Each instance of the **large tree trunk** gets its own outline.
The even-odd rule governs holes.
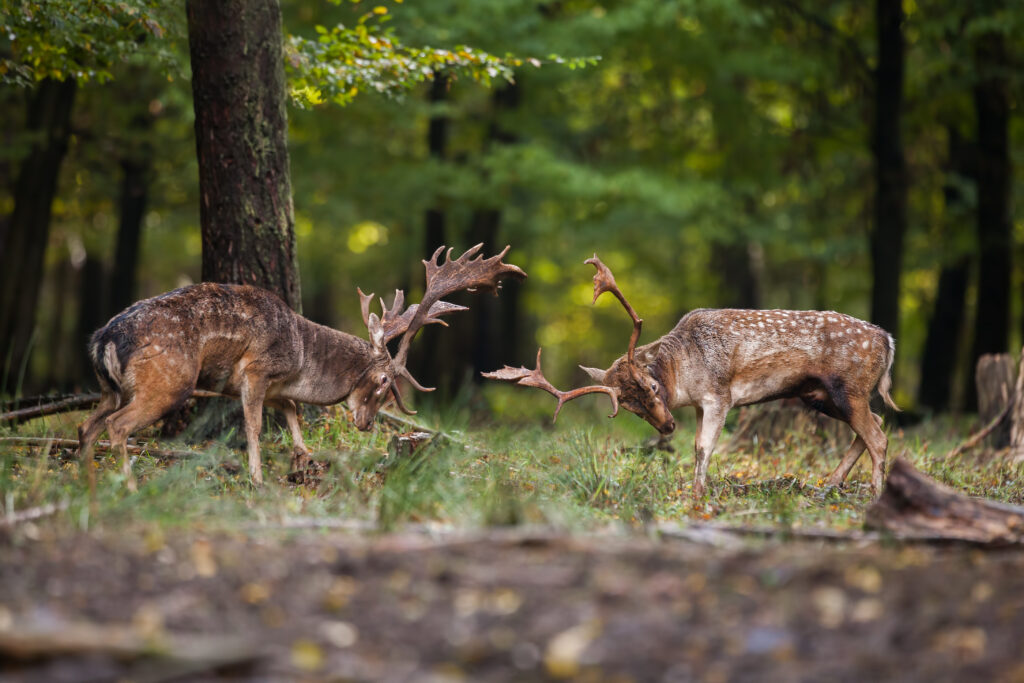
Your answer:
[[[5,367],[9,369],[11,382],[3,390],[17,389],[14,385],[25,362],[36,321],[38,297],[42,280],[44,256],[49,236],[52,203],[56,192],[60,167],[66,153],[70,132],[70,120],[76,85],[73,80],[61,81],[48,79],[41,82],[29,100],[26,130],[36,137],[28,156],[22,161],[15,187],[15,205],[6,230],[0,275],[0,375]]]
[[[956,257],[941,268],[934,307],[929,322],[921,365],[921,378],[918,393],[918,403],[936,412],[949,410],[953,382],[965,317],[966,298],[971,258],[965,254]],[[945,213],[943,234],[950,243],[959,231],[959,223],[964,214],[964,199],[960,190],[958,179],[970,175],[966,151],[955,127],[948,126],[948,172],[944,190]]]
[[[976,314],[971,368],[983,354],[1005,352],[1008,348],[1012,241],[1009,214],[1010,183],[1009,136],[1009,105],[1006,80],[1001,70],[1008,68],[1004,43],[1001,34],[993,33],[980,37],[975,49],[979,79],[974,88],[974,103],[977,119],[976,173],[978,193],[976,218],[979,261]],[[968,409],[976,405],[976,397],[971,392],[968,396]]]
[[[280,6],[277,0],[188,0],[187,8],[200,188],[200,213],[203,246],[202,275],[204,280],[258,285],[280,295],[294,310],[301,310],[288,156]]]
[[[871,321],[899,337],[899,295],[906,226],[907,178],[900,133],[904,72],[904,41],[902,26],[904,17],[901,0],[876,0],[878,64],[875,70],[875,112],[872,140],[876,186],[874,212],[875,219],[870,238],[873,283],[871,309]]]

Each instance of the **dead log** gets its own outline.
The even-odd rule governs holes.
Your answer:
[[[1015,364],[1013,357],[1007,353],[987,354],[980,357],[976,367],[975,380],[978,398],[979,417],[981,424],[989,424],[1005,412],[1015,397],[1014,388]],[[1010,443],[1010,421],[997,421],[987,438],[987,444],[990,448],[999,449],[1007,447]]]
[[[995,546],[1019,544],[1024,540],[1024,508],[966,496],[921,473],[903,458],[897,458],[893,463],[881,497],[866,511],[865,528],[885,531],[901,538],[937,538]]]

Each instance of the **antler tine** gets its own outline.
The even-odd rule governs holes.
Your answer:
[[[437,262],[445,247],[439,247],[429,259],[423,261],[426,274],[426,290],[415,312],[409,322],[394,361],[400,366],[404,366],[407,359],[410,344],[420,328],[429,321],[435,304],[444,296],[456,291],[465,290],[475,291],[480,289],[496,291],[502,278],[508,276],[525,278],[526,274],[518,266],[502,263],[502,259],[508,251],[508,246],[498,255],[488,258],[477,255],[483,247],[483,243],[473,246],[456,259],[452,259],[452,248],[448,249],[443,263]]]
[[[357,292],[360,298],[360,306],[363,320],[365,325],[369,326],[369,308],[374,296],[374,293],[364,294],[357,286]]]
[[[608,417],[615,417],[618,412],[618,399],[617,392],[611,387],[600,385],[594,385],[575,389],[565,392],[557,390],[543,375],[541,368],[541,347],[537,352],[536,366],[534,370],[529,370],[524,367],[515,368],[508,366],[496,371],[482,374],[484,378],[510,381],[518,385],[539,388],[555,396],[558,400],[558,404],[554,413],[553,422],[557,421],[558,416],[563,405],[569,401],[589,393],[605,393],[610,397],[614,412]]]
[[[592,302],[593,304],[603,292],[611,292],[621,303],[634,322],[634,327],[628,347],[628,361],[634,364],[635,347],[639,338],[643,321],[628,302],[620,290],[610,269],[599,259],[595,253],[593,257],[585,260],[584,263],[594,265],[597,270],[593,278],[594,284],[594,294]]]

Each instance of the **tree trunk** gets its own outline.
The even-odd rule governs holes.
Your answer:
[[[1009,353],[983,355],[978,361],[975,381],[979,405],[979,419],[982,425],[987,425],[1004,412],[1008,403],[1014,399],[1015,373],[1014,361]],[[1004,420],[987,436],[987,445],[991,448],[998,449],[1006,447],[1010,442],[1010,420]]]
[[[92,255],[87,255],[78,274],[78,310],[74,346],[75,380],[89,386],[97,386],[91,359],[88,354],[87,347],[92,334],[107,321],[108,317],[104,306],[109,297],[105,285],[109,280],[101,260]]]
[[[120,223],[118,231],[114,262],[112,266],[110,300],[107,311],[112,315],[125,308],[137,299],[137,288],[136,271],[138,262],[142,227],[147,201],[151,159],[146,155],[140,155],[137,159],[126,158],[121,161],[122,177],[120,205]]]
[[[1010,186],[1009,131],[1009,107],[1006,78],[1000,71],[1009,67],[1001,34],[993,33],[980,37],[975,49],[979,79],[974,88],[974,103],[977,119],[976,175],[978,192],[976,221],[979,253],[977,299],[972,364],[984,354],[1005,352],[1008,348],[1012,243],[1009,213]],[[974,408],[974,397],[969,395],[968,408]]]
[[[472,348],[467,356],[471,361],[472,377],[474,382],[483,382],[481,372],[487,372],[518,356],[516,344],[518,289],[519,282],[502,284],[502,297],[497,298],[488,296],[476,298],[470,312],[473,322]],[[520,85],[511,83],[494,90],[491,100],[490,120],[482,154],[490,153],[496,146],[517,144],[518,136],[503,125],[502,117],[519,107],[521,96]],[[470,222],[468,245],[483,243],[485,253],[495,253],[505,246],[498,238],[502,217],[501,207],[493,205],[474,208]]]
[[[876,0],[878,64],[875,70],[875,112],[872,139],[876,186],[874,211],[875,219],[870,238],[873,283],[871,309],[871,320],[899,338],[899,303],[900,283],[906,227],[907,178],[900,133],[904,72],[904,41],[902,26],[904,17],[901,0]]]
[[[921,378],[918,393],[919,403],[935,412],[944,412],[950,408],[952,387],[964,324],[967,289],[971,258],[964,253],[941,267],[934,307],[929,322],[921,365]],[[959,222],[964,213],[964,199],[956,180],[970,175],[964,146],[955,128],[948,126],[949,155],[947,179],[944,189],[945,214],[944,223],[944,237],[949,244],[959,230]]]
[[[428,100],[433,108],[429,121],[427,137],[428,152],[431,159],[440,162],[446,159],[450,120],[446,113],[439,110],[439,106],[447,101],[450,79],[442,72],[435,72],[428,95]],[[437,335],[439,331],[428,326],[419,333],[419,343],[414,349],[410,358],[410,363],[414,376],[427,386],[436,386],[441,378],[446,377],[451,378],[451,368],[439,368],[439,363],[446,362],[439,357],[440,344]],[[425,215],[424,248],[424,258],[429,258],[438,247],[446,244],[445,215],[442,198],[437,197],[434,206],[427,209]]]
[[[21,164],[15,186],[15,205],[6,230],[0,278],[0,352],[0,376],[7,375],[10,383],[0,390],[17,390],[15,384],[26,361],[36,321],[37,305],[43,274],[44,255],[49,236],[52,203],[56,193],[60,167],[67,150],[72,107],[76,90],[76,82],[47,79],[41,82],[29,100],[26,129],[37,138],[28,155]]]
[[[188,0],[187,8],[200,188],[200,215],[203,247],[202,280],[258,285],[280,295],[295,311],[301,307],[290,182],[280,6],[277,0]]]
[[[719,303],[722,307],[735,308],[760,308],[762,304],[761,287],[761,280],[755,251],[758,247],[752,242],[746,240],[736,243],[713,243],[712,248],[711,261],[715,272],[719,274]]]

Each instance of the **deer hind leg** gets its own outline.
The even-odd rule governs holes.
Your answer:
[[[843,483],[857,461],[862,454],[867,448],[867,444],[861,436],[857,434],[854,440],[843,456],[839,464],[826,480],[827,486],[839,486]],[[872,413],[872,416],[880,428],[882,421],[882,416]]]
[[[122,457],[122,472],[126,478],[126,486],[134,492],[137,488],[127,451],[127,439],[133,433],[152,424],[169,412],[179,406],[191,395],[196,380],[181,367],[167,362],[161,363],[162,355],[149,362],[141,359],[132,366],[134,394],[127,404],[106,418],[106,425],[113,450],[119,450]]]
[[[872,461],[871,487],[872,493],[876,496],[880,493],[883,481],[888,438],[880,426],[881,418],[870,411],[868,400],[864,399],[853,402],[850,420],[850,424],[854,431],[865,443]]]
[[[311,453],[304,442],[300,421],[298,415],[296,403],[289,399],[273,399],[266,401],[266,404],[283,412],[293,441],[293,450],[291,467],[292,471],[305,470],[308,466]]]
[[[84,468],[88,473],[90,490],[95,488],[95,473],[92,464],[94,443],[106,427],[105,419],[117,409],[119,401],[117,393],[104,387],[101,394],[100,400],[95,410],[78,428],[79,451],[78,455],[80,472]]]
[[[721,433],[730,405],[726,402],[722,401],[703,405],[697,409],[698,426],[695,442],[695,470],[693,488],[693,495],[695,499],[700,500],[706,495],[707,471],[710,459]]]

